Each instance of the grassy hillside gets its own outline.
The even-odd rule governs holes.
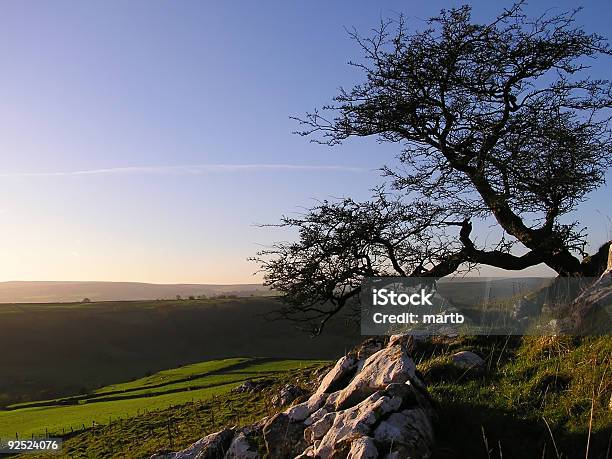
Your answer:
[[[280,306],[275,298],[248,298],[169,301],[152,301],[0,305],[0,366],[0,407],[15,403],[82,394],[116,383],[137,379],[161,370],[203,361],[246,356],[260,356],[284,359],[330,359],[338,357],[359,340],[358,330],[340,321],[330,324],[329,333],[315,341],[305,333],[295,330],[291,323],[266,321],[265,315]]]
[[[590,458],[607,458],[612,452],[612,410],[610,404],[612,393],[612,336],[583,338],[567,337],[463,337],[452,339],[438,339],[431,343],[421,343],[417,348],[418,367],[428,381],[430,392],[439,405],[438,438],[437,458],[475,457],[498,458],[584,458],[588,444]],[[473,350],[486,359],[486,369],[480,373],[458,370],[450,364],[450,355],[460,350]]]
[[[192,403],[205,401],[227,394],[235,387],[247,380],[276,379],[293,370],[303,370],[319,366],[326,363],[321,361],[299,360],[246,359],[245,358],[206,362],[166,371],[130,382],[106,387],[87,395],[13,405],[8,410],[0,411],[0,438],[15,438],[16,433],[22,438],[45,435],[64,435],[97,425],[108,425],[140,415],[147,415],[153,412]]]
[[[137,458],[148,457],[156,452],[178,449],[188,445],[205,435],[235,425],[244,425],[252,423],[279,410],[271,404],[271,395],[277,393],[281,386],[289,382],[296,383],[303,387],[313,389],[313,383],[316,379],[315,373],[320,369],[322,364],[315,362],[278,361],[273,363],[274,370],[283,369],[274,373],[273,384],[264,390],[248,393],[237,393],[226,391],[165,408],[143,411],[128,419],[124,417],[71,434],[64,437],[63,453],[60,457],[85,458],[104,458],[108,457]],[[248,371],[256,369],[262,372],[271,364],[263,362],[249,367]],[[42,457],[57,458],[57,455],[33,456],[29,454],[23,458]],[[270,378],[270,374],[262,374],[266,379]]]
[[[436,444],[435,459],[445,459],[461,457],[513,459],[586,457],[587,446],[590,458],[609,458],[612,435],[612,411],[609,406],[612,389],[612,337],[573,338],[565,337],[456,337],[417,343],[414,356],[437,405]],[[135,458],[146,457],[157,451],[181,449],[201,437],[225,427],[252,423],[279,410],[270,403],[271,396],[278,392],[280,386],[289,381],[312,388],[317,379],[315,373],[324,363],[318,362],[227,359],[166,371],[135,381],[103,388],[90,396],[83,409],[101,411],[114,404],[118,417],[65,437],[65,457],[114,457]],[[483,372],[458,370],[450,364],[450,355],[460,350],[474,350],[486,359]],[[252,393],[233,393],[229,389],[240,383],[236,378],[273,378],[276,383],[265,390]],[[162,395],[163,388],[182,384],[190,377],[194,388],[205,381],[213,383],[209,388],[181,392],[177,395]],[[119,401],[109,402],[94,401],[112,393],[124,394]],[[149,391],[161,395],[132,399],[129,395]],[[147,402],[128,414],[125,408],[142,401]],[[227,384],[215,386],[219,376],[226,378]],[[40,411],[56,415],[52,408],[45,408]],[[16,410],[24,417],[31,409]]]
[[[281,322],[268,322],[263,316],[278,306],[274,297],[181,301],[111,302],[84,304],[52,304],[0,305],[0,362],[0,396],[8,410],[0,411],[0,438],[10,438],[44,434],[64,434],[69,457],[145,457],[158,450],[182,448],[204,435],[226,426],[247,424],[277,410],[269,401],[285,381],[298,381],[302,386],[314,383],[312,368],[338,356],[362,338],[342,321],[332,324],[325,334],[314,340]],[[474,457],[493,458],[561,458],[584,457],[588,446],[591,458],[604,458],[612,448],[612,409],[612,337],[471,337],[439,338],[417,344],[414,356],[438,405],[436,458]],[[458,371],[450,362],[450,354],[464,349],[475,351],[486,360],[484,372]],[[237,394],[230,391],[246,379],[273,379],[276,385],[262,392]]]

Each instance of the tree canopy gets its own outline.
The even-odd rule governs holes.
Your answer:
[[[320,143],[336,145],[349,138],[374,136],[381,141],[398,144],[400,168],[382,168],[387,183],[374,191],[371,201],[359,202],[349,198],[322,202],[297,217],[283,217],[279,225],[298,229],[298,238],[295,242],[281,243],[260,252],[256,258],[264,271],[266,284],[282,293],[286,304],[281,315],[311,324],[315,333],[359,293],[362,277],[386,275],[439,277],[483,264],[513,271],[544,263],[562,276],[594,276],[602,270],[606,262],[607,246],[590,257],[585,251],[588,236],[578,223],[566,218],[593,190],[605,184],[606,171],[612,163],[610,112],[612,105],[612,84],[589,74],[590,60],[612,54],[604,37],[587,33],[575,24],[575,11],[529,18],[519,2],[487,24],[474,23],[469,6],[444,11],[428,21],[425,30],[410,32],[403,17],[385,22],[369,37],[350,33],[364,55],[362,61],[350,63],[364,75],[363,82],[349,89],[341,89],[331,104],[297,119],[302,127],[300,134]],[[504,232],[500,240],[480,246],[471,236],[473,222],[491,219]]]

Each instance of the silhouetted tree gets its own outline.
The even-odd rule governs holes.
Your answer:
[[[341,89],[332,104],[298,119],[304,129],[299,133],[323,144],[336,145],[349,138],[370,136],[401,146],[400,167],[382,169],[391,186],[381,186],[368,203],[348,199],[322,202],[299,217],[284,217],[279,225],[298,229],[297,242],[279,243],[256,257],[265,273],[265,284],[281,292],[286,303],[281,315],[314,324],[315,333],[358,294],[363,276],[442,276],[483,264],[518,271],[544,262],[562,276],[597,275],[605,264],[607,245],[594,255],[585,254],[586,234],[577,223],[562,219],[586,198],[587,194],[605,183],[605,174],[612,162],[609,116],[612,100],[611,82],[586,76],[589,60],[611,52],[606,41],[600,35],[588,34],[574,24],[575,12],[528,18],[520,2],[488,24],[473,23],[469,6],[448,10],[429,20],[425,30],[409,34],[403,18],[385,22],[369,39],[351,32],[366,59],[351,65],[364,72],[364,81],[349,90]],[[504,235],[492,244],[478,244],[471,237],[473,221],[490,219],[498,224]],[[511,249],[522,245],[522,255]]]

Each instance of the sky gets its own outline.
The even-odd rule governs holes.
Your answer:
[[[299,127],[289,118],[329,102],[340,85],[349,86],[361,78],[346,62],[361,56],[345,30],[354,27],[366,33],[382,19],[403,11],[414,25],[423,24],[423,20],[461,2],[417,1],[202,2],[198,1],[39,1],[0,2],[0,280],[93,280],[168,283],[240,283],[261,281],[254,264],[246,259],[267,244],[292,236],[278,229],[262,228],[256,224],[276,222],[281,214],[298,212],[318,199],[345,196],[367,199],[371,187],[381,181],[377,169],[392,161],[398,145],[380,145],[368,139],[352,140],[335,149],[315,144],[291,133]],[[612,237],[612,209],[607,188],[594,193],[576,216],[590,230],[593,247]],[[578,22],[590,31],[606,35],[612,10],[610,1],[586,1]],[[503,2],[473,2],[475,19],[490,20]],[[573,9],[575,2],[545,0],[531,3],[527,10],[539,14],[550,8]],[[609,78],[612,62],[596,62],[595,68]],[[487,238],[487,228],[480,228],[480,238]]]

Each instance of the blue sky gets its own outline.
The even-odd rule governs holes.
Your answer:
[[[367,198],[369,188],[379,181],[376,168],[391,161],[398,147],[359,139],[333,149],[313,144],[291,133],[297,126],[288,118],[328,102],[340,85],[349,86],[360,78],[345,62],[360,55],[343,28],[353,26],[365,32],[382,18],[403,11],[414,25],[457,2],[358,1],[264,2],[129,1],[51,2],[25,0],[0,4],[0,223],[2,259],[0,280],[116,280],[225,283],[257,281],[255,266],[245,260],[261,246],[288,235],[279,231],[257,228],[254,223],[276,221],[279,215],[312,204],[313,198],[348,195]],[[590,228],[594,245],[610,238],[612,207],[604,189],[594,194],[577,217]],[[589,30],[606,35],[612,15],[611,2],[585,2],[578,21]],[[496,14],[502,2],[473,2],[476,19],[487,19]],[[549,8],[572,9],[575,2],[533,2],[527,9],[539,14]],[[594,65],[605,76],[610,76],[610,60]]]

